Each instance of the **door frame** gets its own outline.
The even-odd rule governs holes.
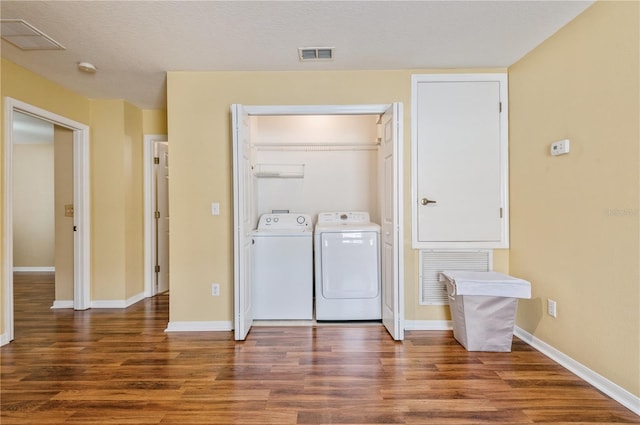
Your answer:
[[[156,295],[155,274],[155,253],[157,241],[155,230],[155,220],[154,215],[156,200],[156,184],[154,176],[154,168],[153,163],[155,143],[169,142],[167,134],[151,134],[149,135],[144,135],[143,146],[143,164],[144,186],[144,205],[143,209],[144,219],[144,297],[151,297]]]
[[[312,115],[382,115],[394,104],[366,104],[344,105],[265,105],[261,106],[249,105],[241,105],[244,111],[250,116],[257,115],[291,115],[295,116]],[[397,283],[399,287],[398,294],[399,316],[400,328],[404,329],[404,291],[402,286],[404,282],[402,278],[404,274],[404,257],[403,252],[404,248],[403,221],[404,213],[403,192],[399,191],[395,200],[398,206],[398,223],[395,224],[400,227],[397,231],[398,237],[398,249],[400,253],[398,260],[399,279]],[[234,215],[234,223],[241,222],[244,209],[234,201],[235,208]],[[399,155],[396,159],[398,166],[398,176],[402,181],[403,171],[403,162],[402,151],[400,148]],[[242,318],[240,312],[234,310],[234,328]],[[237,256],[234,254],[234,270],[237,274],[240,266]],[[234,308],[238,306],[236,290],[236,284],[234,284],[233,296]],[[234,226],[234,238],[239,230]],[[401,147],[405,140],[397,140]],[[238,196],[234,187],[234,199]],[[234,182],[237,180],[234,171]],[[400,188],[404,187],[400,182]],[[236,132],[235,128],[231,131]]]
[[[73,308],[78,311],[90,308],[90,159],[90,131],[89,126],[10,97],[5,97],[4,108],[4,179],[3,183],[4,195],[4,219],[2,223],[4,236],[3,285],[4,333],[0,338],[0,345],[4,345],[14,339],[13,271],[13,124],[14,112],[20,112],[49,122],[73,131],[74,226],[78,229],[74,232],[74,293]]]

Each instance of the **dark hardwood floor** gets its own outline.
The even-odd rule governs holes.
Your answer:
[[[380,326],[254,327],[246,342],[234,342],[232,332],[164,333],[168,319],[168,296],[162,295],[140,302],[124,310],[50,310],[53,300],[53,274],[17,274],[15,278],[15,341],[1,348],[1,424],[18,424],[431,424],[640,423],[639,417],[514,337],[513,353],[474,353],[465,351],[447,331],[410,331],[403,342],[394,342]]]

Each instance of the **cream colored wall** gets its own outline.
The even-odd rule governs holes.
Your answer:
[[[143,197],[142,174],[142,111],[122,100],[91,100],[92,117],[91,121],[92,137],[92,179],[91,183],[93,220],[92,233],[92,300],[126,300],[144,291],[143,269],[143,234],[142,207]]]
[[[142,129],[151,133],[166,133],[166,112],[161,110],[142,111],[122,100],[93,101],[76,94],[21,67],[3,59],[0,63],[0,88],[2,97],[8,96],[90,126],[91,182],[91,257],[92,300],[122,300],[143,291],[142,236]],[[2,295],[0,290],[0,335],[5,334]],[[4,121],[0,120],[2,126],[0,154],[4,155]],[[5,210],[3,193],[0,202],[3,215]],[[0,250],[4,247],[4,229],[2,229],[2,242]],[[4,252],[1,252],[1,266],[4,265]],[[0,110],[3,114],[4,103],[0,103]],[[0,176],[4,175],[0,168]]]
[[[92,254],[91,259],[92,279],[91,296],[92,300],[121,300],[125,298],[125,226],[124,168],[125,158],[123,153],[124,123],[124,103],[120,100],[91,100],[91,119],[92,143],[91,150],[92,178],[91,183],[92,237]]]
[[[232,321],[233,263],[231,145],[230,104],[235,103],[250,105],[361,104],[384,104],[398,101],[404,104],[404,154],[405,222],[410,224],[410,156],[411,74],[433,72],[428,70],[390,71],[294,72],[168,72],[168,123],[171,154],[170,206],[171,222],[171,280],[170,284],[171,300],[170,321]],[[410,226],[406,224],[404,229],[405,245],[405,315],[408,320],[442,319],[448,316],[448,307],[418,306],[418,253],[410,248]],[[221,283],[221,297],[210,297],[210,282]],[[505,72],[504,68],[480,70],[442,70],[438,72]],[[221,202],[221,215],[215,216],[210,215],[210,202]]]
[[[55,237],[54,208],[54,143],[39,143],[37,144],[13,144],[13,218],[13,227],[14,235],[13,239],[14,267],[54,267]]]
[[[74,218],[65,216],[65,205],[73,204],[74,197],[73,192],[74,185],[73,178],[73,131],[56,125],[54,129],[54,162],[55,186],[55,301],[72,301],[74,297]]]
[[[126,268],[125,272],[126,284],[125,299],[138,295],[144,291],[144,244],[143,201],[144,197],[143,188],[143,111],[125,101],[124,106],[124,162],[125,226],[125,256]]]
[[[143,132],[145,135],[154,134],[167,134],[167,110],[142,110],[143,128]]]
[[[510,83],[510,142],[511,238],[510,273],[532,281],[533,300],[520,302],[517,325],[635,395],[640,396],[640,200],[639,154],[640,134],[639,2],[598,2],[509,69]],[[571,154],[551,158],[549,151],[551,142],[566,138],[571,139]],[[546,315],[547,298],[557,301],[557,319]]]

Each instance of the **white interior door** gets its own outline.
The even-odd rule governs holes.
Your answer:
[[[454,247],[461,243],[468,247],[481,246],[499,247],[506,244],[506,121],[506,97],[506,77],[478,76],[457,80],[453,77],[442,81],[419,81],[415,95],[415,131],[414,172],[416,176],[414,201],[414,233],[417,228],[417,239],[413,243],[433,243],[448,247]]]
[[[169,291],[169,204],[168,181],[169,177],[168,166],[168,142],[156,142],[154,147],[155,151],[155,159],[156,205],[156,212],[155,216],[156,228],[156,266],[155,270],[156,280],[155,294]]]
[[[234,327],[236,340],[244,340],[249,332],[253,322],[252,295],[252,226],[252,177],[249,116],[242,105],[231,105],[233,141],[233,175],[234,197]]]
[[[403,197],[402,182],[402,152],[401,148],[402,132],[400,124],[402,120],[402,104],[395,103],[382,115],[382,132],[380,154],[380,172],[381,226],[381,267],[382,289],[382,314],[384,326],[395,340],[404,340],[403,309],[403,250],[401,202]]]

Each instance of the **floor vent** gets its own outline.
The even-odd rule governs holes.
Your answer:
[[[460,251],[442,251],[420,250],[420,305],[448,305],[448,299],[445,284],[439,280],[439,273],[444,270],[490,271],[492,268],[492,250]]]

